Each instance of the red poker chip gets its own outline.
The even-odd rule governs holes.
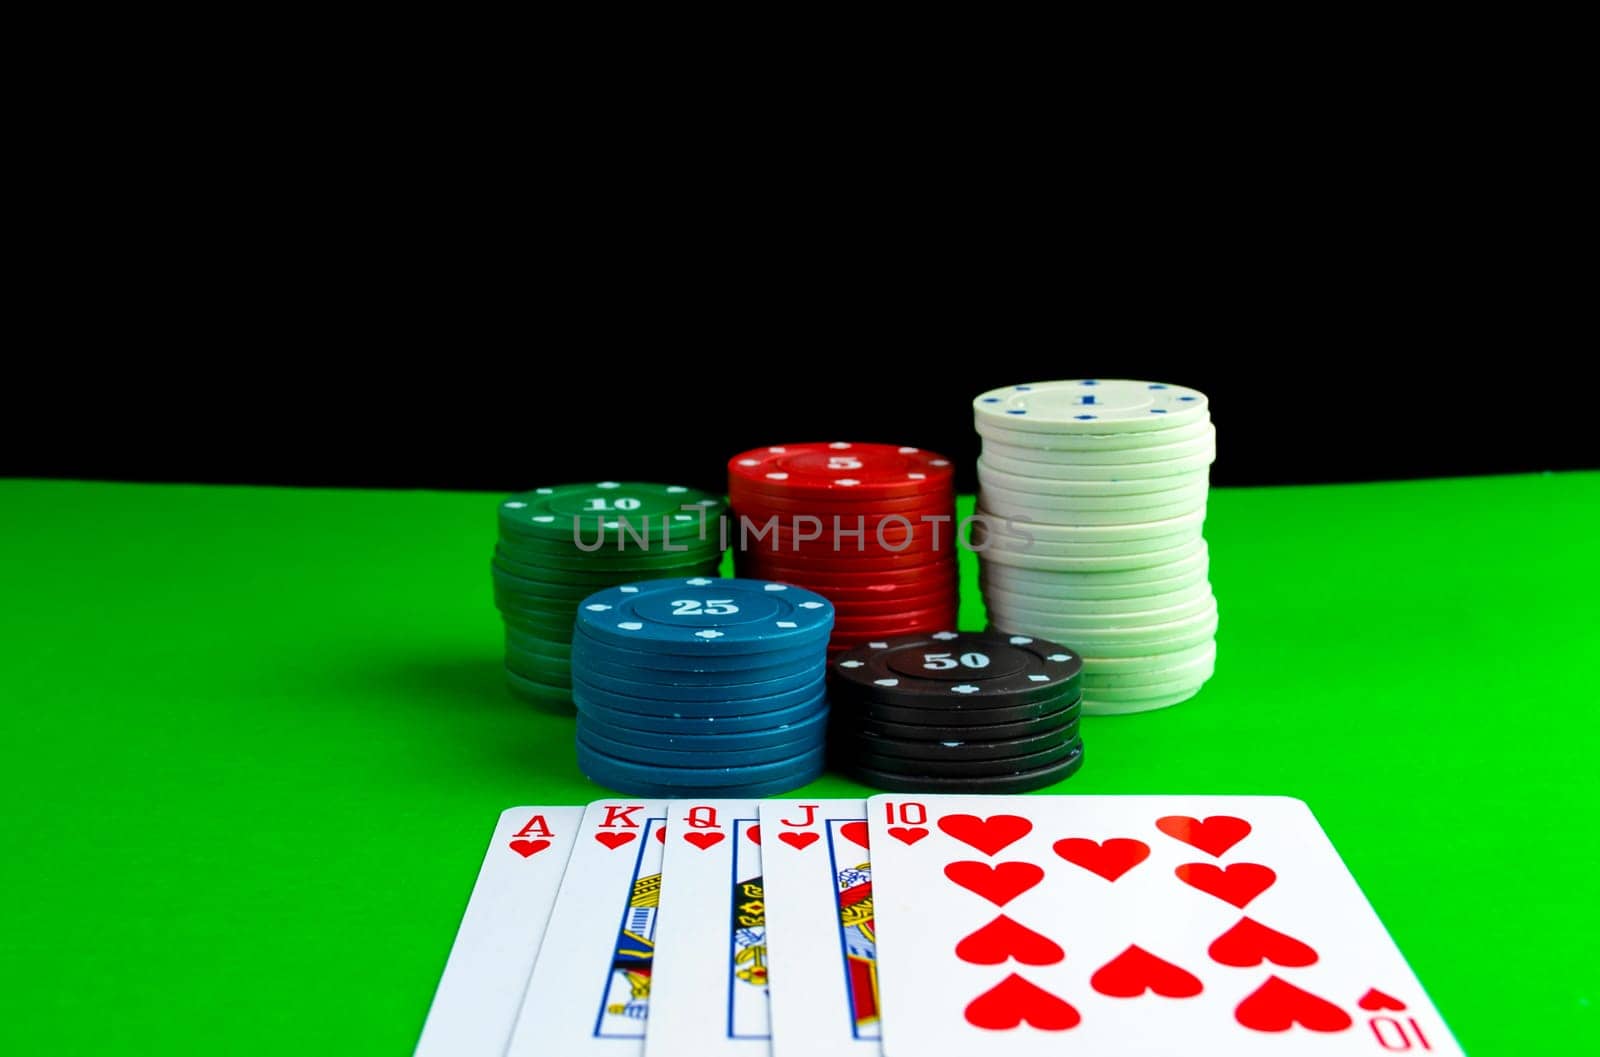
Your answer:
[[[806,587],[815,584],[817,590],[825,591],[829,588],[856,590],[878,587],[906,587],[947,582],[956,563],[950,560],[892,570],[866,570],[859,572],[820,567],[820,562],[810,565],[754,561],[736,555],[736,567],[742,577],[780,581]]]
[[[900,634],[904,628],[950,627],[954,625],[957,616],[955,606],[946,606],[933,609],[918,611],[892,618],[847,620],[837,616],[832,637],[864,635],[891,635]]]
[[[829,590],[817,591],[835,605],[837,615],[847,614],[869,616],[877,614],[888,615],[898,612],[921,610],[939,605],[952,604],[958,597],[957,587],[953,582],[947,585],[939,585],[933,589],[920,589],[915,592],[883,596],[848,594]]]
[[[929,633],[954,628],[954,620],[934,621],[924,622],[912,622],[903,629],[876,631],[835,630],[829,641],[829,655],[830,661],[838,654],[834,651],[839,647],[859,645],[866,642],[887,639],[903,634]]]
[[[915,582],[926,577],[946,575],[948,568],[955,566],[956,557],[954,549],[893,559],[880,558],[804,557],[790,555],[778,556],[755,553],[735,554],[736,567],[749,572],[740,574],[762,579],[784,579],[788,577],[816,577],[821,583],[838,577],[841,586],[852,584],[862,586],[874,581],[884,583],[902,583]]]
[[[899,527],[885,531],[883,545],[869,532],[862,540],[859,549],[855,537],[849,536],[836,539],[828,531],[816,539],[800,539],[784,534],[768,534],[759,541],[752,538],[743,541],[744,553],[764,555],[787,561],[816,559],[879,559],[922,554],[931,556],[945,551],[954,552],[956,545],[947,527],[940,531],[936,541],[929,526],[922,526],[921,531],[915,532],[907,539]],[[730,543],[737,548],[741,541],[730,536]]]
[[[898,606],[864,606],[848,603],[834,603],[834,622],[841,627],[852,627],[902,619],[907,613],[920,615],[926,612],[945,612],[954,618],[958,605],[953,595],[932,595],[927,598],[921,598],[903,609]]]
[[[897,515],[915,518],[922,514],[951,513],[956,495],[953,488],[939,488],[913,497],[899,498],[870,497],[850,499],[817,498],[750,491],[736,485],[730,489],[730,506],[752,515],[759,512],[769,516],[773,514],[784,516],[811,513],[823,516],[836,514],[842,518],[864,517],[868,519]]]
[[[728,461],[730,492],[736,484],[750,492],[797,497],[907,497],[951,488],[954,467],[947,457],[917,448],[880,444],[836,442],[792,444],[759,448],[738,454]]]

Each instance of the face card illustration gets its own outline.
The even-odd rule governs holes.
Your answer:
[[[570,855],[584,809],[576,807],[513,807],[500,814],[415,1052],[416,1057],[500,1057],[504,1052]]]
[[[771,994],[774,1057],[830,1057],[879,1053],[878,985],[872,878],[865,804],[862,800],[768,801],[761,804],[768,940],[777,968]]]
[[[535,1057],[556,1053],[569,1057],[642,1054],[652,991],[652,976],[667,820],[666,801],[610,800],[591,803],[584,813],[566,875],[556,900],[540,955],[534,967],[506,1056]]]
[[[756,800],[682,800],[669,802],[669,833],[662,867],[675,878],[670,891],[664,893],[651,1016],[647,1036],[646,1057],[731,1057],[769,1054],[768,969],[761,834]]]
[[[1282,797],[1012,797],[891,795],[872,797],[867,810],[872,842],[887,1057],[1059,1055],[1066,1049],[1097,1054],[1330,1055],[1404,1053],[1459,1055],[1460,1049],[1305,803]]]

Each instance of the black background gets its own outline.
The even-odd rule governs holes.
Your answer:
[[[1510,105],[1498,80],[1441,106],[1429,79],[1420,109],[1378,89],[1359,118],[1349,78],[1332,79],[1310,96],[1265,92],[1251,80],[1179,92],[1158,91],[1135,122],[1095,105],[1073,109],[1071,134],[1044,133],[1010,109],[909,107],[834,125],[687,123],[671,105],[626,92],[624,135],[561,102],[531,142],[475,107],[441,107],[430,83],[414,106],[369,107],[318,122],[218,123],[199,141],[180,123],[162,140],[140,112],[116,132],[119,162],[29,171],[68,206],[29,214],[41,224],[19,251],[0,395],[0,475],[507,491],[550,482],[636,477],[718,487],[727,457],[749,447],[801,440],[852,439],[916,445],[948,453],[973,487],[971,397],[990,387],[1059,377],[1134,377],[1189,385],[1208,393],[1218,431],[1217,485],[1393,479],[1600,467],[1600,390],[1578,220],[1589,197],[1581,145],[1542,96],[1538,108]]]
[[[946,453],[958,462],[961,488],[972,490],[979,440],[972,428],[971,398],[989,387],[1061,377],[1133,377],[1181,383],[1207,392],[1218,432],[1217,486],[1372,480],[1585,468],[1600,466],[1588,381],[1530,355],[1479,370],[1409,364],[1401,357],[1289,348],[1225,364],[1222,351],[1163,355],[1093,351],[1017,354],[981,334],[944,336],[939,348],[870,351],[860,336],[783,341],[751,332],[743,342],[663,339],[642,347],[594,346],[527,335],[489,355],[474,353],[464,333],[439,337],[441,350],[425,356],[415,334],[406,355],[360,367],[274,358],[267,350],[213,373],[140,367],[74,387],[68,371],[18,406],[32,417],[6,444],[7,475],[326,486],[514,490],[550,483],[611,478],[672,481],[719,490],[728,457],[747,448],[784,442],[842,439],[910,444]]]

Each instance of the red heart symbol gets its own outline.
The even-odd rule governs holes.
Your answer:
[[[526,859],[550,846],[551,842],[543,839],[531,841],[523,839],[519,839],[509,842],[510,849]]]
[[[803,833],[784,831],[779,834],[779,840],[798,850],[804,849],[819,839],[818,834],[811,832]]]
[[[1252,831],[1250,823],[1237,817],[1221,815],[1209,817],[1202,821],[1189,816],[1166,816],[1156,820],[1156,826],[1165,834],[1216,857],[1220,857]]]
[[[1403,1011],[1408,1008],[1404,1002],[1374,988],[1368,991],[1359,1001],[1360,1008],[1370,1011],[1388,1010],[1395,1011]]]
[[[841,825],[839,831],[841,836],[865,849],[869,848],[868,826],[866,822],[855,821]]]
[[[971,814],[956,814],[943,817],[938,822],[938,827],[948,835],[991,856],[1028,834],[1033,828],[1029,820],[1019,816],[1002,814],[983,819]]]
[[[664,826],[655,829],[655,836],[659,843],[665,844],[666,830]]]
[[[1113,838],[1101,843],[1083,838],[1069,838],[1057,841],[1051,846],[1058,856],[1113,882],[1149,856],[1150,849],[1144,842],[1129,838]]]
[[[1186,998],[1201,994],[1202,982],[1191,973],[1133,944],[1093,974],[1090,983],[1096,991],[1110,996],[1130,998],[1140,996],[1147,990],[1166,997]]]
[[[1081,1020],[1079,1013],[1072,1005],[1013,973],[967,1005],[964,1013],[967,1021],[977,1027],[992,1030],[1010,1030],[1025,1022],[1041,1030],[1065,1030],[1076,1026]]]
[[[1223,868],[1212,864],[1192,863],[1178,866],[1174,872],[1181,881],[1242,909],[1257,896],[1276,881],[1276,873],[1266,866],[1249,863],[1236,863]]]
[[[945,876],[955,883],[1001,906],[1038,884],[1043,879],[1044,871],[1035,864],[1022,862],[1004,862],[994,866],[979,861],[959,861],[948,864],[944,869]]]
[[[1019,924],[1006,916],[1002,915],[960,941],[955,948],[956,957],[970,963],[988,965],[1000,964],[1011,958],[1028,965],[1048,965],[1061,961],[1065,955],[1060,946],[1044,936]]]
[[[892,836],[907,845],[913,845],[928,835],[929,830],[919,827],[910,828],[904,827],[891,827],[886,831]]]
[[[1310,1030],[1320,1032],[1335,1032],[1348,1029],[1352,1024],[1352,1018],[1336,1005],[1271,975],[1264,984],[1240,1003],[1235,1012],[1235,1019],[1245,1027],[1264,1032],[1285,1032],[1297,1022]]]
[[[1300,941],[1245,917],[1215,940],[1208,949],[1211,958],[1221,964],[1237,967],[1253,967],[1265,960],[1285,967],[1304,967],[1316,962],[1319,956],[1314,949]]]
[[[683,836],[685,841],[703,851],[715,845],[723,840],[725,835],[719,832],[686,832]]]
[[[746,832],[747,839],[760,846],[761,840],[761,831],[759,825],[752,825]]]
[[[614,850],[630,842],[636,838],[637,834],[633,832],[618,832],[604,831],[595,833],[595,839],[610,849]]]

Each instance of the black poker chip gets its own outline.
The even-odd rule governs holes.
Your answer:
[[[853,701],[839,694],[830,695],[832,705],[847,720],[856,718],[867,720],[922,726],[936,725],[950,727],[992,726],[1039,719],[1060,711],[1065,705],[1080,701],[1080,696],[1075,693],[1065,701],[1053,699],[1009,707],[985,707],[975,704],[959,708],[953,707],[919,708],[869,701]]]
[[[992,741],[962,738],[942,740],[911,740],[888,738],[860,730],[841,729],[831,732],[832,741],[839,746],[844,754],[851,754],[873,766],[868,757],[881,757],[891,761],[909,762],[922,761],[980,761],[1009,760],[1045,752],[1076,741],[1080,734],[1079,721],[1074,718],[1049,730],[1023,737]],[[884,769],[895,770],[895,763],[888,763]]]
[[[897,741],[960,741],[1001,742],[1053,732],[1078,719],[1081,713],[1081,699],[1076,699],[1057,711],[1037,718],[986,725],[954,725],[939,723],[906,723],[880,720],[847,713],[844,706],[834,709],[832,724],[841,731],[850,731]]]
[[[1083,660],[1074,650],[1050,641],[1022,635],[943,631],[874,640],[843,653],[832,663],[830,673],[837,683],[881,704],[924,709],[993,707],[1012,708],[1055,699],[1079,687]]]
[[[853,763],[886,773],[910,777],[943,777],[976,778],[1001,777],[1040,769],[1053,765],[1081,752],[1081,740],[1073,739],[1021,757],[993,759],[968,759],[953,755],[943,759],[910,759],[894,756],[886,756],[858,750],[851,761],[843,764],[847,768]]]
[[[1083,754],[1081,741],[1065,758],[1035,769],[997,775],[961,776],[895,773],[855,762],[841,762],[841,769],[848,777],[877,789],[894,792],[1008,794],[1032,791],[1051,786],[1075,773],[1082,766]]]

